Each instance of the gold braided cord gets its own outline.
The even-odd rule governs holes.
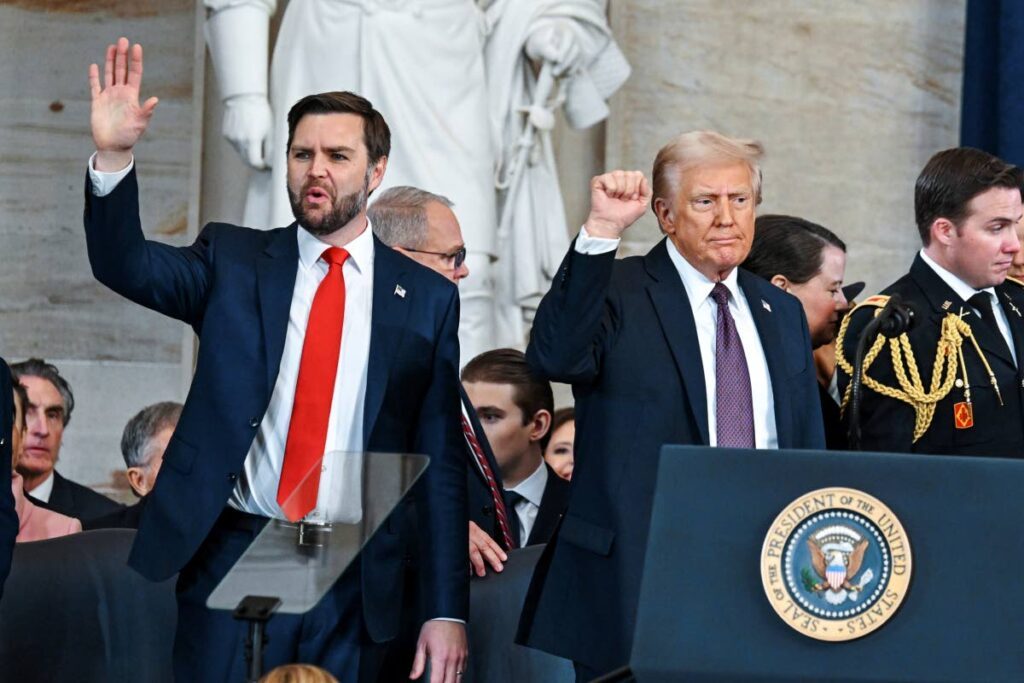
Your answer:
[[[971,332],[970,326],[954,314],[950,313],[943,319],[934,361],[929,389],[925,390],[907,334],[888,340],[892,358],[893,368],[899,387],[890,387],[869,376],[868,370],[885,345],[885,336],[878,335],[864,359],[863,385],[880,394],[906,403],[915,409],[914,441],[919,440],[931,425],[937,404],[947,396],[954,386],[958,366],[963,365],[961,348],[965,337],[971,340],[979,356],[988,368],[987,362]],[[852,313],[844,318],[837,340],[836,357],[839,366],[852,378],[853,368],[843,350],[843,343]],[[876,317],[884,305],[885,299],[878,297],[864,304],[877,308]],[[847,386],[841,407],[844,413],[851,394],[852,384]]]

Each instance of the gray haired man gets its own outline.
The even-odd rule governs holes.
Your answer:
[[[121,451],[125,462],[127,480],[132,490],[140,499],[138,503],[82,524],[85,530],[104,528],[137,528],[141,511],[148,493],[152,490],[162,463],[164,452],[178,422],[182,409],[182,404],[168,401],[147,406],[129,420],[125,427],[121,441]]]
[[[384,243],[425,266],[445,276],[456,284],[470,274],[465,262],[466,248],[459,223],[452,209],[452,202],[443,196],[409,186],[397,186],[387,190],[368,208],[368,215],[375,235]]]

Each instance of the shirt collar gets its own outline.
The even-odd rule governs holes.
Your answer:
[[[47,478],[32,491],[30,493],[35,499],[44,502],[48,502],[51,495],[54,484],[54,474],[52,469]]]
[[[681,279],[692,307],[696,308],[708,299],[716,283],[708,278],[685,259],[670,239],[666,239],[665,243],[669,256]],[[722,282],[729,290],[733,301],[739,301],[738,268],[733,268],[729,274]]]
[[[371,261],[373,256],[373,246],[372,227],[367,217],[365,230],[343,247],[349,254],[348,260],[355,266],[358,271],[362,272]],[[332,246],[313,235],[299,225],[297,232],[300,264],[305,269],[313,268],[325,250]]]
[[[976,290],[957,276],[940,265],[926,254],[925,250],[921,249],[919,253],[921,258],[963,301],[968,302],[973,295],[980,292],[985,292],[992,298],[996,297],[995,291],[993,287],[985,288],[981,290]]]
[[[540,507],[547,481],[548,474],[546,463],[542,460],[538,468],[528,477],[512,488],[507,490],[516,492],[533,505]]]

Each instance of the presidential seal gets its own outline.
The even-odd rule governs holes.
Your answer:
[[[896,611],[906,596],[912,569],[911,548],[903,526],[890,509],[869,494],[848,488],[827,488],[810,492],[788,505],[774,521],[767,533],[761,553],[762,582],[769,601],[776,612],[788,625],[806,636],[825,641],[845,641],[861,637],[881,627]]]

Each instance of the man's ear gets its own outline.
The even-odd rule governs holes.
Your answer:
[[[785,276],[780,274],[775,274],[770,280],[771,284],[776,286],[787,292],[790,284],[789,280]]]
[[[126,475],[129,485],[137,496],[141,497],[144,496],[149,492],[146,486],[146,481],[141,467],[129,467],[126,471]]]
[[[530,441],[540,441],[548,432],[550,428],[552,419],[552,413],[545,409],[536,411],[531,421]]]
[[[368,192],[372,192],[377,189],[382,182],[387,166],[388,157],[383,156],[375,162],[371,175],[368,187]]]
[[[945,246],[949,246],[957,231],[955,224],[945,218],[939,217],[933,222],[930,228],[930,235],[931,241],[940,243]]]
[[[659,197],[654,200],[652,207],[663,233],[668,234],[672,234],[675,232],[674,217],[670,204],[665,198]]]

